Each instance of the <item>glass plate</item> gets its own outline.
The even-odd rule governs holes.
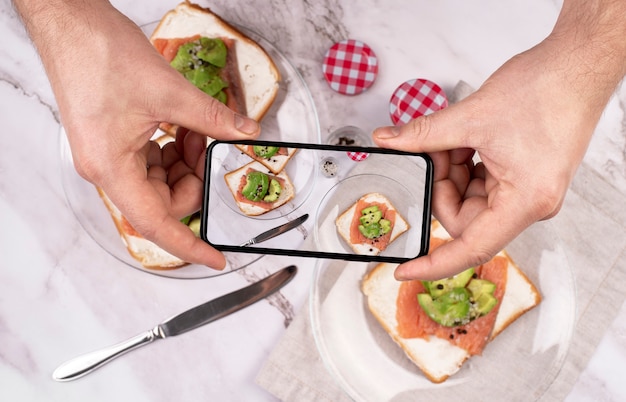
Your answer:
[[[374,400],[386,401],[423,400],[454,400],[465,399],[523,401],[539,399],[551,385],[562,366],[570,343],[574,324],[576,295],[573,275],[560,240],[548,222],[541,222],[530,228],[509,245],[506,251],[537,287],[544,298],[539,305],[519,318],[488,344],[482,355],[470,358],[457,373],[441,384],[431,383],[392,340],[368,310],[365,297],[360,290],[362,276],[374,267],[373,263],[348,263],[340,261],[319,261],[315,270],[310,301],[311,322],[316,345],[327,369],[336,381],[350,397],[357,401]]]
[[[81,178],[74,169],[71,152],[63,127],[60,133],[60,150],[62,181],[67,200],[76,217],[84,229],[102,248],[121,261],[130,266],[149,273],[172,278],[191,279],[204,278],[223,275],[245,267],[261,258],[259,254],[225,253],[229,268],[222,271],[213,270],[207,267],[193,264],[175,269],[165,270],[146,269],[128,253],[109,213],[93,185]],[[262,120],[262,133],[259,140],[316,143],[321,141],[319,124],[316,109],[309,91],[302,77],[280,51],[256,33],[242,27],[237,28],[261,45],[272,58],[281,74],[281,80],[278,93],[275,101]],[[140,27],[148,35],[156,26],[156,22]]]
[[[211,172],[211,187],[220,199],[222,203],[210,203],[217,208],[210,210],[209,218],[213,218],[217,215],[222,215],[219,219],[226,222],[245,218],[244,225],[251,223],[249,219],[270,220],[282,217],[296,211],[307,200],[315,186],[317,175],[317,161],[315,152],[306,152],[296,151],[283,170],[288,176],[295,190],[294,198],[280,207],[261,215],[252,217],[248,216],[241,211],[224,179],[225,175],[253,161],[251,157],[243,153],[233,145],[229,144],[225,147],[214,147],[211,157],[214,166]],[[227,206],[222,210],[218,209],[223,205]],[[208,197],[213,197],[212,190]]]
[[[334,186],[324,197],[320,203],[316,215],[316,222],[314,234],[315,242],[320,250],[344,254],[353,252],[349,245],[340,236],[335,223],[336,219],[355,203],[362,195],[370,193],[381,193],[387,197],[401,216],[408,222],[410,229],[395,240],[380,255],[401,258],[412,258],[419,255],[421,243],[421,233],[423,210],[423,205],[419,203],[424,199],[423,191],[415,194],[391,175],[369,174],[360,174],[346,178]],[[421,190],[420,186],[413,186]]]

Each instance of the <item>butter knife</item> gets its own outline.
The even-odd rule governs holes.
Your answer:
[[[257,236],[241,244],[240,247],[246,247],[255,244],[257,244],[275,237],[297,227],[303,223],[307,220],[309,216],[308,214],[305,214],[293,220],[264,232]]]
[[[156,339],[179,335],[231,314],[252,304],[270,295],[288,283],[297,274],[297,267],[292,265],[246,287],[222,296],[192,308],[169,319],[149,330],[118,344],[76,357],[60,365],[53,373],[53,379],[60,382],[73,380],[82,377],[112,360],[131,350],[150,343]]]

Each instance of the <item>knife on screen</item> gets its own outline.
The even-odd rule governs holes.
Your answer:
[[[257,236],[241,244],[240,247],[246,247],[255,244],[257,244],[275,237],[297,227],[303,223],[307,220],[309,216],[308,214],[305,214],[293,220],[264,232]]]
[[[131,350],[150,343],[156,339],[179,335],[226,316],[250,305],[270,295],[288,283],[297,274],[297,267],[292,265],[270,275],[265,278],[246,287],[222,296],[192,308],[169,319],[157,325],[153,328],[125,341],[112,346],[79,356],[64,363],[53,372],[53,379],[57,381],[70,381],[81,377],[91,372],[97,368]]]

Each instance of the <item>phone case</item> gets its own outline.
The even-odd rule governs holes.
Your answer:
[[[349,260],[354,261],[401,263],[428,253],[430,232],[433,165],[429,155],[377,148],[260,141],[229,142],[213,141],[207,149],[204,196],[202,209],[201,238],[219,250],[233,252],[298,256]],[[269,231],[275,236],[260,242],[254,241],[258,236]],[[292,224],[293,228],[278,228],[299,218],[305,222]]]

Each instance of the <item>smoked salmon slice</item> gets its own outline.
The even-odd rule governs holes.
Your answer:
[[[420,306],[417,300],[417,294],[426,292],[420,280],[402,282],[397,299],[397,310],[396,317],[398,324],[398,334],[404,338],[421,338],[428,339],[431,335],[447,340],[453,344],[462,348],[472,355],[480,355],[490,338],[494,327],[501,300],[504,296],[507,279],[507,272],[508,262],[506,258],[497,255],[491,260],[475,269],[477,278],[489,280],[497,286],[494,295],[499,302],[489,313],[464,325],[453,327],[446,327],[433,321]],[[447,241],[435,237],[431,237],[431,251]]]
[[[359,218],[361,217],[361,211],[369,207],[376,206],[378,207],[382,214],[382,219],[390,220],[392,229],[395,223],[396,211],[392,209],[389,209],[387,205],[379,202],[368,202],[363,200],[359,200],[356,206],[355,213],[352,219],[350,229],[350,242],[353,244],[368,244],[377,248],[381,251],[385,250],[389,244],[392,232],[392,230],[381,236],[372,239],[368,238],[361,233],[358,228],[360,224]]]

